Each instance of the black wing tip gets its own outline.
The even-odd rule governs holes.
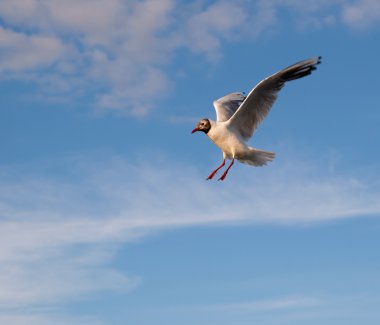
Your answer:
[[[319,56],[312,58],[301,61],[285,69],[284,73],[282,77],[285,81],[289,81],[294,80],[310,75],[313,71],[317,69],[317,65],[321,63],[322,57],[323,56]]]
[[[305,67],[310,66],[310,69],[313,70],[317,69],[317,67],[316,66],[322,63],[322,56],[318,56],[313,58],[312,58],[308,60],[305,60],[306,64],[304,65]],[[303,62],[302,60],[300,63]]]
[[[305,68],[309,67],[314,70],[316,69],[316,66],[322,63],[322,56],[318,56],[308,59],[304,60],[297,63],[289,68],[298,66],[298,68]]]

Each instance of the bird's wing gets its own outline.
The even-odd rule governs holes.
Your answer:
[[[216,114],[217,119],[216,120],[220,122],[229,120],[233,114],[234,114],[245,99],[247,97],[242,93],[236,92],[224,96],[214,101],[213,104],[215,108]]]
[[[312,71],[316,69],[316,65],[320,63],[321,57],[316,57],[301,61],[282,70],[261,81],[251,91],[240,106],[229,120],[230,125],[237,129],[245,140],[249,139],[260,123],[268,114],[280,91],[286,82],[300,78],[309,75]]]

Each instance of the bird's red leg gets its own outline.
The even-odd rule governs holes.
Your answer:
[[[211,173],[207,178],[207,180],[210,180],[214,177],[218,170],[222,168],[225,164],[225,160],[224,158],[222,164]]]
[[[233,158],[230,164],[226,170],[223,174],[218,180],[221,181],[223,181],[227,175],[227,174],[229,170],[232,166],[234,163],[234,158]]]

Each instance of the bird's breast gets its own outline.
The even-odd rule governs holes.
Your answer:
[[[227,127],[222,124],[220,125],[213,126],[207,134],[210,139],[230,158],[234,157],[236,152],[246,146],[233,131],[232,133]]]

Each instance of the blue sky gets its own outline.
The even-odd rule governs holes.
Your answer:
[[[380,293],[380,235],[379,131],[380,113],[378,108],[380,7],[378,0],[316,0],[311,3],[302,0],[233,1],[75,0],[1,0],[0,5],[0,149],[0,260],[0,323],[19,325],[155,324],[242,325],[257,323],[264,325],[311,324],[379,324]],[[221,162],[222,154],[203,134],[189,134],[199,117],[215,118],[212,101],[232,91],[249,91],[261,79],[293,63],[320,54],[323,62],[312,76],[287,84],[268,116],[249,143],[256,147],[276,152],[277,158],[263,169],[235,163],[225,182],[205,182],[205,178]]]

